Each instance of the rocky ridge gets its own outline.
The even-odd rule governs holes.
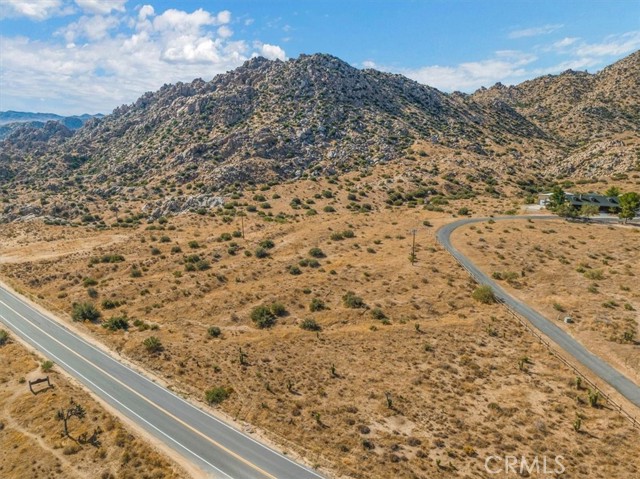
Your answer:
[[[211,79],[164,86],[156,92],[148,92],[132,104],[121,106],[103,118],[91,118],[75,132],[53,121],[38,129],[25,125],[12,131],[0,144],[0,181],[14,190],[91,194],[106,199],[130,191],[163,191],[167,185],[176,187],[193,184],[199,194],[217,195],[230,185],[279,181],[306,176],[334,174],[412,156],[417,152],[451,170],[467,165],[490,170],[499,177],[525,175],[533,171],[551,175],[598,176],[637,169],[640,153],[640,107],[638,103],[640,56],[637,52],[596,74],[569,71],[555,76],[548,75],[511,87],[498,84],[470,95],[458,93],[446,94],[399,75],[370,70],[359,70],[328,54],[304,55],[285,62],[254,58],[235,70]]]

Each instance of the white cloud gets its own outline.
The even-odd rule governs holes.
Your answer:
[[[566,37],[561,40],[557,41],[552,44],[553,49],[563,49],[572,45],[576,43],[579,39],[578,37]]]
[[[576,49],[576,53],[581,56],[616,56],[630,53],[640,48],[640,31],[633,31],[622,34],[608,36],[602,43],[585,43],[581,45]]]
[[[217,24],[221,24],[221,25],[225,24],[230,23],[231,19],[231,12],[227,10],[226,10],[219,12],[216,17]]]
[[[547,24],[542,26],[523,29],[512,30],[508,35],[509,38],[514,39],[537,36],[549,34],[565,26],[561,24]]]
[[[283,61],[286,60],[286,56],[285,52],[282,48],[278,46],[264,43],[260,49],[260,55],[268,59],[273,60],[279,59]]]
[[[227,38],[232,36],[233,32],[230,28],[225,25],[219,27],[217,31],[218,35],[223,38]]]
[[[533,63],[537,58],[533,55],[517,51],[504,50],[496,52],[494,58],[471,62],[467,62],[454,66],[428,66],[416,69],[401,69],[397,71],[421,83],[446,91],[452,91],[457,90],[468,91],[476,89],[482,86],[490,86],[497,82],[511,83],[525,78],[527,73],[525,66]]]
[[[108,14],[114,11],[124,12],[127,0],[75,0],[75,2],[83,11],[87,13],[103,15]]]
[[[69,9],[64,6],[62,0],[2,0],[0,3],[0,18],[15,17],[26,17],[32,20],[41,21],[54,16],[71,13]]]
[[[59,30],[56,34],[62,34],[67,42],[71,43],[82,38],[93,41],[102,39],[106,37],[109,31],[117,27],[121,20],[114,16],[97,16],[82,16],[76,21]]]
[[[149,5],[145,5],[140,8],[140,9],[138,13],[138,19],[142,21],[146,20],[149,16],[150,17],[154,16],[155,12],[153,6]]]
[[[241,39],[234,39],[232,29],[227,25],[231,20],[231,13],[227,11],[211,13],[201,9],[191,12],[172,9],[159,14],[149,4],[131,12],[82,16],[58,30],[57,35],[41,41],[35,41],[25,37],[0,37],[2,48],[2,69],[0,73],[0,102],[4,109],[45,109],[62,113],[102,112],[107,113],[120,104],[134,102],[143,92],[156,90],[165,83],[188,82],[198,77],[206,79],[235,68],[253,56],[262,55],[271,58],[286,59],[284,50],[276,45],[259,43],[249,44]],[[37,106],[33,105],[34,99],[43,99]]]

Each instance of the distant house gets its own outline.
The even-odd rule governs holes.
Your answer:
[[[566,201],[568,202],[577,209],[579,209],[584,205],[596,205],[601,213],[617,213],[620,207],[618,197],[613,197],[592,193],[575,193],[565,192]],[[553,193],[544,193],[538,195],[538,201],[540,206],[546,207],[552,194]]]

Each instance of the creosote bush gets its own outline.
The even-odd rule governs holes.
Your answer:
[[[4,329],[0,329],[0,346],[5,345],[8,341],[9,337],[9,333],[5,330]]]
[[[314,258],[324,258],[325,256],[324,252],[319,248],[318,247],[314,247],[309,250],[309,255]]]
[[[366,306],[362,298],[358,296],[353,292],[349,291],[342,298],[345,306],[353,309],[362,308]]]
[[[491,304],[497,302],[493,291],[491,287],[487,285],[481,285],[474,290],[472,294],[472,298],[482,303],[487,304]]]
[[[301,329],[303,329],[309,331],[321,331],[321,327],[314,318],[308,318],[303,320],[300,324]]]
[[[222,334],[222,332],[220,328],[216,326],[212,326],[208,328],[207,332],[209,337],[217,338],[218,337]]]
[[[270,327],[274,325],[276,320],[276,315],[272,312],[270,307],[266,305],[262,305],[254,308],[253,309],[250,316],[252,320],[256,325],[257,327],[262,329]]]
[[[315,312],[323,310],[327,307],[326,306],[323,300],[319,298],[313,298],[310,303],[309,308],[310,312]]]
[[[210,405],[219,404],[228,398],[232,390],[222,387],[213,387],[205,392],[205,398],[206,402]]]

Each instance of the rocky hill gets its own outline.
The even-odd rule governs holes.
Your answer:
[[[218,191],[232,183],[294,178],[306,174],[330,174],[405,157],[409,148],[437,145],[444,159],[460,153],[480,159],[498,171],[505,165],[505,157],[523,171],[533,168],[554,172],[597,175],[612,172],[611,163],[590,164],[589,148],[596,148],[606,160],[610,149],[625,160],[612,165],[615,172],[635,167],[640,118],[638,99],[638,52],[595,75],[567,72],[557,76],[546,76],[512,87],[498,85],[469,95],[444,93],[401,76],[370,70],[359,70],[334,57],[322,54],[306,55],[284,62],[254,58],[235,70],[206,81],[199,79],[187,84],[164,85],[159,91],[146,93],[133,104],[121,106],[103,118],[91,119],[75,133],[52,125],[37,131],[26,126],[10,133],[0,146],[0,179],[31,188],[58,190],[73,176],[76,185],[84,181],[105,197],[127,186],[198,182],[209,191]]]

